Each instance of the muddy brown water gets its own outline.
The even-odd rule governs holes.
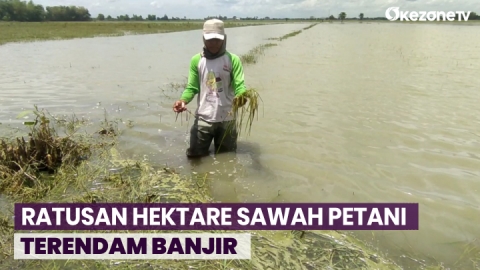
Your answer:
[[[0,129],[19,126],[25,119],[14,118],[20,111],[31,109],[34,103],[56,114],[76,115],[99,121],[107,111],[109,118],[123,120],[122,149],[127,155],[148,160],[154,164],[178,167],[185,173],[207,174],[213,178],[212,194],[219,202],[420,202],[420,231],[357,232],[358,237],[370,242],[399,261],[407,261],[400,256],[411,254],[420,259],[434,258],[447,264],[455,262],[464,252],[464,245],[480,237],[480,91],[480,35],[475,35],[480,25],[365,23],[323,23],[281,42],[266,40],[303,28],[305,24],[262,26],[228,29],[228,49],[240,56],[261,43],[276,42],[278,46],[269,48],[257,64],[245,67],[247,85],[258,89],[263,100],[259,120],[254,122],[251,135],[242,137],[238,154],[206,158],[194,164],[185,159],[184,150],[187,145],[190,122],[176,120],[170,106],[182,91],[167,84],[185,82],[190,57],[201,49],[201,37],[198,31],[163,34],[56,41],[4,45],[0,47]],[[130,120],[134,127],[125,126]]]

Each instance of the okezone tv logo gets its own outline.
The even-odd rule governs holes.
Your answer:
[[[420,12],[412,11],[413,12],[405,11],[400,11],[398,7],[391,7],[386,10],[385,14],[386,18],[390,21],[394,21],[400,19],[400,21],[440,21],[440,20],[444,21],[448,20],[449,21],[455,21],[457,17],[459,21],[462,21],[462,16],[464,21],[468,21],[469,16],[471,12],[470,11],[466,12],[462,11],[451,11],[447,12],[439,11],[418,11]],[[391,15],[392,11],[394,14],[394,16]]]

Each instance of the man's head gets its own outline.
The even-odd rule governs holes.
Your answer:
[[[218,53],[222,48],[225,38],[224,24],[223,21],[216,19],[207,20],[204,24],[203,29],[203,36],[205,45],[209,51],[213,54]]]
[[[225,34],[223,21],[216,19],[212,19],[206,21],[203,26],[203,35],[205,39],[205,40],[216,39],[224,40]]]

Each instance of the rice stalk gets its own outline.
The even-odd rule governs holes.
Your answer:
[[[233,117],[235,120],[236,129],[238,132],[238,136],[240,136],[242,127],[243,121],[246,120],[245,127],[245,131],[249,136],[251,132],[252,123],[256,116],[258,121],[258,113],[257,113],[259,106],[259,99],[263,102],[258,92],[254,88],[250,88],[241,95],[235,99],[235,102],[233,103],[232,112]]]

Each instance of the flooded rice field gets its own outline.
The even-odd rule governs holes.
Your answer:
[[[192,164],[185,156],[191,120],[176,118],[172,110],[173,103],[180,95],[187,75],[190,58],[202,48],[200,31],[177,32],[168,34],[97,38],[4,45],[0,47],[0,119],[2,132],[20,125],[26,119],[16,119],[17,114],[24,110],[31,110],[34,104],[55,114],[75,115],[92,120],[117,119],[122,127],[121,150],[129,156],[147,160],[153,164],[175,167],[184,174],[208,172],[215,180],[211,188],[212,194],[217,201],[233,202],[420,202],[420,231],[357,232],[357,236],[379,248],[399,262],[409,264],[407,257],[436,260],[450,266],[461,257],[469,243],[479,249],[480,221],[480,91],[480,36],[474,34],[479,26],[431,24],[357,23],[322,23],[284,41],[267,40],[304,28],[309,24],[270,25],[227,29],[227,49],[241,56],[259,44],[269,43],[279,44],[267,49],[256,64],[245,66],[245,77],[248,87],[256,87],[262,98],[259,119],[253,123],[251,136],[241,138],[238,153],[206,158]],[[194,102],[187,107],[194,112]]]

